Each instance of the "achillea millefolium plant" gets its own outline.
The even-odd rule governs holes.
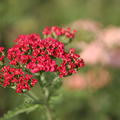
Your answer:
[[[0,47],[0,86],[4,88],[8,87],[15,90],[17,94],[18,93],[21,94],[26,95],[32,99],[32,102],[25,104],[21,107],[4,115],[4,117],[0,119],[5,120],[15,116],[21,113],[26,112],[32,111],[37,108],[41,105],[46,107],[46,119],[50,120],[54,120],[55,118],[50,111],[50,106],[49,102],[51,99],[55,91],[61,86],[61,82],[62,82],[61,78],[74,74],[84,66],[84,62],[80,55],[76,54],[74,47],[68,50],[65,49],[65,45],[71,42],[73,39],[75,35],[75,30],[73,31],[72,32],[70,28],[62,28],[55,26],[52,27],[47,27],[43,30],[42,34],[43,38],[41,38],[39,34],[20,35],[15,41],[15,45],[7,50],[6,51],[4,47]],[[44,98],[42,98],[42,102],[40,102],[41,100],[39,99],[31,92],[31,88],[35,86],[37,84],[39,84],[40,89],[42,92]],[[48,81],[45,76],[50,73],[54,75],[53,79]]]

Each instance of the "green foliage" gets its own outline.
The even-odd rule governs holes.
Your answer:
[[[1,119],[0,117],[0,120],[8,120],[18,115],[23,113],[27,113],[27,114],[37,109],[38,107],[39,109],[39,104],[25,104],[21,105],[13,110],[8,111]]]

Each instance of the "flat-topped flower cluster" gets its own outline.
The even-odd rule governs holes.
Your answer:
[[[0,60],[1,64],[2,62],[0,73],[0,85],[4,87],[11,86],[15,86],[16,90],[16,92],[21,93],[25,90],[30,90],[30,88],[34,86],[38,81],[37,79],[34,79],[34,73],[47,72],[53,72],[57,73],[60,77],[64,77],[72,74],[77,72],[79,68],[84,66],[84,61],[79,57],[81,56],[75,53],[75,49],[71,48],[68,52],[66,52],[64,43],[62,43],[59,39],[59,37],[64,36],[69,39],[73,39],[75,34],[75,31],[71,31],[70,29],[64,29],[59,27],[53,26],[55,27],[47,27],[42,31],[44,38],[42,39],[39,34],[20,35],[15,41],[16,43],[12,48],[8,49],[7,54],[5,59],[4,51],[4,47],[0,47],[0,55],[1,53]],[[6,57],[9,61],[8,65],[6,65],[5,61]],[[59,65],[57,62],[58,60],[62,61]]]

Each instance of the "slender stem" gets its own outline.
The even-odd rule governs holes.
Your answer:
[[[51,110],[49,106],[47,105],[45,105],[46,111],[47,120],[53,120]]]
[[[44,88],[44,92],[45,90],[44,95],[45,95],[45,99],[46,105],[45,103],[46,112],[47,120],[53,120],[52,115],[52,111],[49,105],[50,95],[49,90],[46,88]]]
[[[45,103],[44,105],[46,110],[46,114],[47,120],[53,120],[52,115],[52,113],[51,109],[49,105],[50,96],[50,92],[48,88],[49,87],[43,86],[45,81],[45,77],[43,73],[41,74],[40,75],[39,82],[42,93],[44,97]],[[41,86],[42,83],[42,88]]]
[[[39,78],[39,82],[40,88],[43,87],[44,87],[45,77],[43,73],[40,73],[39,76],[38,80]]]
[[[21,95],[23,95],[30,98],[31,99],[36,103],[38,103],[39,99],[32,91],[28,91],[27,93],[23,94]]]
[[[34,100],[34,101],[38,101],[40,99],[31,91],[30,91],[26,94]]]

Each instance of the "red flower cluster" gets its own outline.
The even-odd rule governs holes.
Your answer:
[[[15,41],[19,44],[14,45],[13,47],[8,50],[8,54],[7,56],[10,61],[11,61],[10,63],[11,65],[26,64],[30,61],[31,61],[32,57],[31,59],[32,55],[31,54],[33,51],[38,45],[41,40],[39,35],[37,34],[31,34],[29,35],[20,35]]]
[[[5,56],[4,55],[4,47],[0,47],[0,61],[3,61]]]
[[[32,75],[26,74],[24,73],[22,69],[12,68],[9,66],[4,66],[0,71],[0,85],[2,85],[4,87],[10,86],[14,86],[16,87],[16,91],[17,93],[21,93],[25,91],[30,90],[30,88],[34,86],[37,82],[37,80],[32,78]]]
[[[51,35],[62,36],[66,36],[66,37],[71,39],[74,38],[76,30],[72,31],[71,30],[70,28],[66,28],[66,29],[58,27],[59,26],[55,26],[51,27],[46,27],[43,31],[43,35]]]
[[[78,71],[79,68],[84,66],[84,62],[83,59],[80,58],[80,55],[79,55],[75,53],[75,49],[71,48],[69,51],[69,53],[67,53],[65,52],[62,58],[62,62],[63,61],[60,66],[58,66],[57,70],[58,70],[60,74],[58,75],[61,77],[67,76],[73,74],[74,72],[75,74],[77,70]]]
[[[30,87],[34,86],[37,82],[37,80],[33,79],[33,77],[31,74],[39,72],[54,72],[58,73],[60,77],[62,77],[70,75],[76,72],[79,68],[84,66],[84,62],[80,57],[78,54],[76,54],[74,49],[70,49],[68,53],[67,51],[66,53],[64,45],[57,37],[56,39],[51,36],[49,36],[43,39],[41,39],[40,35],[36,34],[32,34],[28,35],[21,35],[15,40],[16,44],[17,45],[15,45],[7,51],[7,57],[9,60],[9,64],[14,66],[14,68],[10,68],[10,66],[5,66],[1,69],[0,78],[1,79],[0,83],[3,87],[12,86],[10,85],[16,86],[16,92],[22,93],[24,90],[30,90]],[[65,36],[69,38],[73,38],[74,36],[74,32],[70,32],[70,29],[65,29],[57,27],[52,27],[50,28],[48,27],[43,30],[43,35],[53,34],[53,32],[58,36]],[[28,73],[27,75],[23,70],[30,71],[29,75]],[[0,48],[0,52],[1,54],[4,49],[5,48]],[[59,64],[58,65],[58,61],[63,61]],[[18,68],[19,66],[19,70]]]
[[[48,37],[50,38],[42,39],[41,41],[40,36],[39,36],[35,34],[32,34],[28,35],[22,35],[16,40],[18,44],[8,50],[8,59],[10,60],[10,64],[15,65],[20,64],[25,65],[27,69],[30,69],[32,73],[41,72],[39,71],[52,72],[58,72],[60,76],[61,77],[69,75],[76,72],[77,68],[84,66],[84,62],[83,61],[78,54],[75,54],[75,50],[74,49],[70,49],[69,53],[66,52],[64,48],[64,44],[61,42],[55,39]],[[56,61],[56,57],[57,58],[62,60],[62,63],[59,65],[57,65]]]

